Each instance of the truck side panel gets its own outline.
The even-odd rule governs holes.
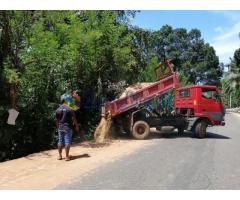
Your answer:
[[[113,117],[133,108],[152,99],[156,96],[160,95],[160,94],[168,91],[169,90],[177,87],[179,83],[175,72],[172,75],[168,77],[158,81],[152,85],[151,85],[136,92],[128,96],[118,99],[115,100],[111,102],[107,102],[104,104],[104,108],[102,111],[102,115],[106,115],[109,114]]]

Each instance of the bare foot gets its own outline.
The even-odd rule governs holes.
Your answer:
[[[66,161],[70,161],[70,157],[66,157],[65,161],[66,159]]]

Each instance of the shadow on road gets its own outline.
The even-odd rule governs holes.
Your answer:
[[[177,132],[167,133],[152,133],[149,137],[149,139],[159,139],[163,138],[168,139],[187,138],[191,138],[198,139],[193,133],[189,131],[185,131],[184,134],[179,135]],[[207,132],[207,134],[205,138],[203,139],[231,139],[231,138],[226,136],[215,133],[209,132]]]
[[[157,131],[152,131],[147,140],[164,139],[172,139],[185,138],[189,138],[198,139],[194,134],[194,133],[189,131],[185,131],[183,134],[179,135],[177,131],[166,133],[161,132]],[[112,141],[112,140],[107,141],[102,143],[95,143],[94,139],[93,141],[88,141],[86,142],[73,144],[73,146],[80,146],[84,148],[103,148],[111,145]],[[217,133],[207,132],[207,134],[205,138],[203,139],[231,139],[230,137],[218,134]],[[113,140],[136,140],[129,134],[120,134]],[[76,159],[84,157],[89,157],[91,156],[87,155],[83,154],[85,155],[73,156],[73,160]]]
[[[153,131],[149,136],[147,139],[150,140],[166,138],[165,139],[189,138],[198,139],[195,135],[194,137],[194,133],[189,131],[185,131],[183,134],[179,135],[178,132],[174,131],[175,132],[164,133],[157,131]],[[207,132],[207,134],[205,138],[203,139],[231,139],[230,137],[226,136],[211,132]],[[126,134],[124,135],[117,135],[119,136],[115,139],[124,140],[136,140],[130,135]]]
[[[214,133],[208,132],[206,138],[207,139],[231,139],[231,138],[226,136]]]
[[[88,154],[83,154],[79,155],[69,157],[72,159],[70,160],[74,160],[82,158],[85,158],[92,157]]]

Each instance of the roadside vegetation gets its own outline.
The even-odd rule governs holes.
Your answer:
[[[228,70],[224,73],[224,77],[222,81],[223,91],[223,95],[222,95],[225,102],[225,105],[229,108],[231,108],[240,107],[240,49],[237,49],[234,53],[233,57],[231,60],[229,65],[227,65]]]
[[[229,70],[225,74],[223,80],[224,66],[219,61],[214,49],[201,36],[201,32],[197,29],[187,30],[183,28],[175,29],[168,25],[163,26],[160,30],[154,31],[132,26],[129,20],[136,15],[136,11],[0,11],[0,161],[11,159],[54,147],[56,142],[54,112],[59,104],[60,95],[69,90],[78,90],[81,97],[81,109],[76,112],[81,131],[91,140],[93,133],[100,119],[100,107],[103,102],[112,100],[123,91],[127,85],[138,82],[150,82],[155,80],[153,69],[163,58],[171,58],[175,68],[179,75],[182,85],[197,84],[223,85],[224,96],[226,102],[229,102],[229,96],[231,96],[232,105],[239,103],[240,91],[239,86],[240,50],[236,51],[229,66]],[[8,116],[8,109],[15,107],[20,113],[15,126],[11,126],[6,123]]]

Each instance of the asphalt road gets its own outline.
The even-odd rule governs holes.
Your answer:
[[[240,189],[240,115],[234,114],[227,114],[225,118],[226,120],[226,127],[212,127],[208,129],[208,136],[204,139],[193,138],[190,133],[186,132],[180,137],[175,133],[169,134],[163,138],[158,136],[153,137],[153,144],[141,149],[138,151],[115,162],[101,167],[84,177],[78,177],[69,184],[62,185],[55,189],[146,189]]]

